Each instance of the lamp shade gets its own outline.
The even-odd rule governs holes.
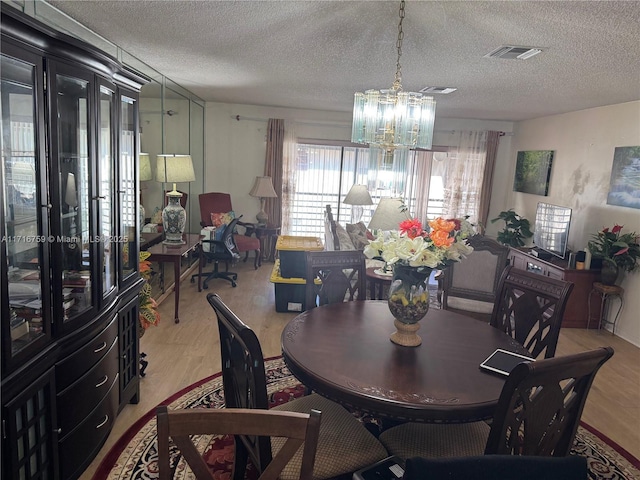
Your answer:
[[[273,198],[277,197],[272,181],[271,177],[267,176],[257,176],[253,187],[249,193],[250,196],[262,198]]]
[[[156,181],[164,183],[178,183],[195,181],[195,174],[191,157],[190,155],[178,154],[158,154],[157,158]]]
[[[353,185],[342,203],[353,205],[372,205],[373,202],[366,186],[364,185]]]
[[[139,181],[148,181],[153,179],[151,167],[150,157],[148,153],[139,153]]]
[[[376,209],[369,225],[369,230],[381,230],[385,231],[394,230],[399,230],[399,223],[410,218],[405,205],[401,198],[382,198]]]

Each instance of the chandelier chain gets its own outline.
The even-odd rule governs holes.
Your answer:
[[[402,26],[405,15],[405,0],[401,0],[400,4],[399,13],[398,36],[396,45],[397,51],[397,59],[395,79],[392,89],[400,91],[402,90],[401,81],[401,70],[400,59],[402,55],[402,46],[404,35]]]

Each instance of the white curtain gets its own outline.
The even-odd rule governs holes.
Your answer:
[[[488,131],[462,131],[458,133],[457,149],[450,149],[447,160],[441,160],[441,165],[434,165],[434,169],[442,172],[444,188],[444,216],[449,218],[469,216],[470,223],[477,223],[479,219],[479,210],[486,158],[486,147]]]

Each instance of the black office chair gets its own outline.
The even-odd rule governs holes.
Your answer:
[[[202,246],[203,250],[202,254],[203,260],[214,262],[214,270],[208,273],[201,274],[206,277],[203,283],[203,288],[207,290],[209,280],[216,278],[221,278],[231,282],[232,287],[236,287],[237,273],[228,271],[229,263],[235,263],[240,257],[235,242],[233,233],[240,218],[235,218],[225,229],[220,240],[202,240]],[[225,271],[219,271],[219,262],[225,262]],[[192,283],[199,274],[194,274],[191,279]]]

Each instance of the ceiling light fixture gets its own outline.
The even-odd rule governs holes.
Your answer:
[[[402,54],[403,31],[402,25],[405,14],[405,0],[400,1],[397,47],[397,59],[395,81],[390,89],[370,90],[355,93],[352,130],[352,142],[362,144],[369,144],[371,147],[384,150],[387,155],[393,156],[393,151],[399,149],[406,150],[417,147],[429,149],[432,145],[432,141],[435,117],[435,101],[433,97],[414,92],[403,92],[401,82],[401,73],[400,58]]]

